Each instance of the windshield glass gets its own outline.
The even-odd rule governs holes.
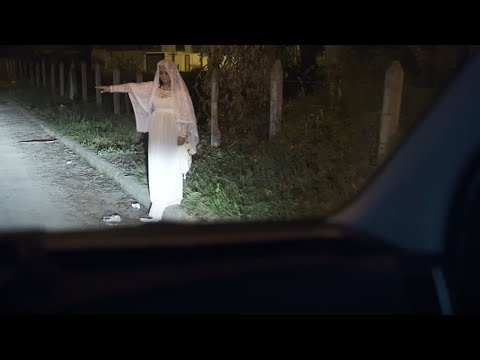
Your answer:
[[[379,167],[401,143],[468,58],[476,52],[476,46],[454,45],[281,45],[145,45],[47,46],[4,46],[0,63],[0,231],[35,229],[51,231],[137,226],[152,222],[169,221],[184,223],[273,221],[323,218],[348,203],[366,184]]]

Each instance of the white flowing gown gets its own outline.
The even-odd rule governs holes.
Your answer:
[[[177,145],[177,140],[178,136],[185,137],[186,127],[177,124],[174,114],[174,107],[172,97],[160,97],[159,93],[154,97],[153,104],[154,108],[149,127],[148,154],[148,176],[151,205],[149,216],[161,219],[164,211],[166,207],[180,204],[183,198],[183,183],[182,162],[186,159],[183,155],[184,148]]]

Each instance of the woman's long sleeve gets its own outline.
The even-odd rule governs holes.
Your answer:
[[[128,93],[130,90],[130,83],[124,83],[126,84],[110,85],[110,92],[115,93]]]
[[[131,83],[133,82],[127,83],[114,85],[110,85],[110,92],[126,93],[133,92],[131,91],[137,90],[142,92],[146,91],[149,93],[151,92],[153,84],[153,81],[147,81],[149,82]]]

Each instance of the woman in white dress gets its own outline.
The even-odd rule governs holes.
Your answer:
[[[157,65],[154,80],[149,82],[133,83],[95,87],[103,92],[125,92],[129,94],[136,120],[137,132],[148,132],[148,179],[151,204],[148,216],[140,219],[145,222],[160,221],[167,206],[180,204],[183,198],[183,179],[190,166],[191,156],[196,153],[196,147],[198,143],[198,133],[193,105],[187,88],[175,64],[170,60],[161,60]]]

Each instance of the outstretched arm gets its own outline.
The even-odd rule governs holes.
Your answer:
[[[94,87],[99,90],[103,93],[104,92],[108,92],[112,93],[116,92],[121,93],[127,93],[131,91],[132,86],[134,86],[138,89],[145,89],[150,90],[153,84],[152,80],[147,82],[135,83],[127,83],[115,85],[110,85],[98,86]]]
[[[112,85],[106,86],[96,86],[95,88],[99,90],[101,90],[102,94],[104,92],[114,93],[112,92],[128,93],[130,89],[130,85],[129,83],[125,83],[125,84]]]

